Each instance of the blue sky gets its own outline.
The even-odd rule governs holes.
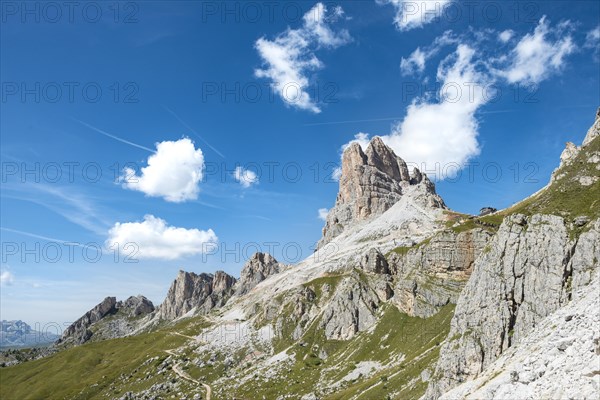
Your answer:
[[[245,258],[258,249],[272,251],[279,260],[291,263],[309,255],[324,225],[318,213],[334,205],[338,182],[333,178],[343,144],[379,135],[404,159],[437,177],[437,189],[451,209],[474,214],[483,206],[505,207],[545,186],[566,141],[581,142],[599,104],[599,3],[594,1],[494,2],[432,2],[433,13],[422,13],[422,4],[388,0],[342,2],[162,2],[82,3],[74,9],[52,8],[40,2],[3,2],[0,46],[2,179],[1,208],[2,262],[1,319],[23,319],[30,323],[70,322],[108,295],[124,298],[140,293],[160,304],[178,269],[209,273],[220,269],[237,276]],[[135,263],[125,262],[132,253]],[[122,248],[132,240],[135,247]]]

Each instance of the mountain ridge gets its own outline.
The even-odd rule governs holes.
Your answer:
[[[201,396],[198,385],[175,374],[182,369],[197,382],[209,385],[216,398],[248,398],[355,399],[393,398],[430,400],[457,393],[460,399],[479,392],[496,399],[503,393],[542,393],[551,383],[544,377],[546,366],[535,365],[544,373],[533,375],[519,364],[523,352],[535,352],[531,340],[552,328],[549,319],[561,325],[572,320],[591,321],[596,317],[566,319],[565,308],[590,309],[589,295],[596,287],[600,249],[599,180],[600,172],[600,110],[581,147],[569,147],[556,175],[544,189],[509,208],[481,217],[467,216],[447,209],[424,174],[409,176],[399,160],[379,139],[372,140],[372,150],[363,152],[358,143],[346,149],[346,179],[340,178],[340,202],[329,216],[345,215],[343,230],[322,234],[326,239],[313,255],[295,265],[282,265],[269,255],[255,255],[244,267],[239,281],[232,277],[180,272],[167,294],[164,318],[156,319],[157,311],[141,317],[138,330],[122,338],[83,344],[29,364],[41,378],[47,376],[49,386],[30,388],[28,393],[41,393],[49,387],[67,397],[87,396],[139,399],[168,397],[171,392]],[[97,384],[100,373],[111,377],[92,389],[58,387],[52,379],[55,363],[72,353],[87,357],[86,349],[93,349],[120,367],[115,370],[81,368],[92,376],[81,376],[82,384]],[[568,375],[573,389],[567,395],[576,395],[577,387],[588,388],[597,374],[595,369],[570,377],[562,365],[554,365],[548,376]],[[564,343],[564,349],[595,348],[600,332],[592,329],[591,334],[575,337],[575,345]],[[116,357],[108,346],[126,346],[142,351],[126,360]],[[15,382],[27,363],[2,370],[8,382]],[[365,191],[365,181],[377,183],[376,189]],[[21,385],[13,385],[11,394],[24,393]],[[510,392],[506,378],[521,389]],[[570,357],[567,365],[579,365]]]

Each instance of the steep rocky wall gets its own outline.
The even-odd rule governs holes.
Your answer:
[[[197,274],[183,271],[179,271],[179,274],[172,284],[164,301],[158,308],[155,318],[159,319],[172,320],[182,316],[191,310],[195,308],[197,313],[201,314],[206,313],[214,308],[223,306],[232,295],[234,286],[236,279],[222,271],[218,271],[214,274]]]
[[[272,255],[265,253],[257,252],[248,260],[242,269],[240,278],[235,287],[235,294],[239,296],[246,294],[257,285],[268,277],[275,274],[279,273],[283,266]]]
[[[469,400],[488,399],[594,399],[598,397],[598,378],[600,372],[600,282],[597,277],[591,284],[574,292],[573,301],[548,317],[517,345],[511,348],[492,364],[475,380],[466,382],[443,395],[441,399],[446,400],[465,399]]]
[[[390,268],[396,277],[393,290],[394,294],[393,300],[400,310],[410,315],[422,317],[428,317],[434,314],[443,306],[449,303],[455,304],[461,291],[471,274],[475,260],[484,250],[486,245],[493,235],[486,230],[477,228],[467,231],[458,233],[450,230],[439,233],[425,243],[417,245],[402,252],[391,252],[388,258]]]
[[[323,236],[319,243],[319,247],[327,243],[340,234],[350,224],[354,222],[364,220],[383,213],[400,200],[410,186],[418,186],[423,190],[417,190],[418,196],[413,200],[421,206],[428,208],[446,208],[444,202],[435,192],[435,188],[432,182],[415,168],[410,175],[406,163],[384,144],[381,138],[374,136],[364,153],[359,143],[352,143],[344,152],[342,159],[342,173],[340,179],[339,190],[335,205],[328,214],[323,231]]]
[[[99,321],[107,315],[116,311],[116,306],[117,302],[115,297],[107,297],[101,302],[68,327],[63,333],[61,337],[58,341],[58,343],[64,343],[71,342],[75,344],[80,344],[85,342],[91,337],[92,333],[89,329],[91,325]]]
[[[136,327],[134,320],[154,312],[154,307],[151,301],[141,295],[129,297],[126,301],[117,301],[115,297],[108,297],[85,314],[66,329],[57,343],[65,345],[77,345],[82,344],[92,339],[106,339],[124,336],[134,331]]]
[[[428,388],[426,399],[434,399],[458,384],[473,379],[510,347],[517,343],[537,326],[541,320],[570,301],[572,291],[589,283],[600,258],[600,220],[588,223],[587,232],[582,233],[578,239],[570,239],[567,225],[561,217],[550,215],[534,215],[530,217],[518,214],[506,217],[497,234],[489,244],[489,249],[476,261],[473,273],[458,302],[447,341],[442,348],[434,377]]]

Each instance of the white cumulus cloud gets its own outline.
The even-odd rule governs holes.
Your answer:
[[[476,110],[487,102],[482,90],[489,76],[478,71],[478,63],[474,60],[475,50],[467,45],[458,45],[456,51],[443,60],[438,69],[437,76],[441,88],[438,93],[438,99],[434,100],[421,99],[412,103],[408,108],[405,118],[394,126],[390,134],[380,137],[389,146],[412,167],[416,166],[423,171],[454,171],[471,158],[479,154],[480,149],[477,141],[478,125],[475,115]],[[368,143],[368,135],[361,133],[350,142],[342,147],[343,151],[350,143],[359,142],[364,149]],[[446,176],[431,176],[435,179],[442,179]]]
[[[257,175],[254,171],[249,170],[242,167],[238,166],[234,171],[233,175],[236,181],[238,181],[244,188],[248,188],[254,184],[259,184],[259,179]]]
[[[406,0],[376,0],[377,3],[384,5],[389,4],[393,6],[395,11],[394,23],[399,30],[405,31],[421,27],[433,21],[441,16],[446,6],[452,1],[450,0],[424,0],[420,1]]]
[[[329,212],[330,211],[326,208],[321,208],[319,209],[318,210],[318,218],[324,221],[326,221],[327,216]]]
[[[544,15],[540,20],[533,33],[527,34],[521,38],[509,56],[511,61],[508,67],[497,72],[510,83],[529,83],[536,84],[546,79],[553,73],[561,70],[565,61],[565,57],[574,52],[577,48],[571,36],[568,32],[570,25],[569,21],[563,22],[552,28]]]
[[[544,16],[532,32],[517,38],[507,38],[508,34],[503,35],[507,42],[506,46],[497,46],[502,34],[491,30],[470,32],[459,37],[447,31],[430,45],[419,48],[404,61],[405,72],[423,72],[423,67],[429,58],[441,52],[444,46],[456,45],[455,50],[444,58],[438,66],[436,78],[438,84],[435,96],[428,94],[417,98],[407,107],[404,119],[394,126],[389,134],[381,136],[384,142],[389,146],[412,167],[416,166],[436,180],[450,177],[481,151],[478,141],[479,125],[476,114],[486,104],[494,99],[498,92],[494,92],[497,83],[538,83],[561,71],[566,61],[566,56],[577,49],[571,37],[572,25],[568,20],[552,27]],[[358,141],[364,149],[369,136],[361,132],[350,143]],[[510,50],[507,56],[506,47]]]
[[[151,197],[161,197],[170,202],[182,202],[189,200],[197,199],[199,191],[199,183],[203,177],[204,163],[204,157],[200,148],[196,149],[193,142],[188,138],[183,138],[177,141],[164,141],[156,144],[156,152],[148,158],[146,167],[142,167],[139,175],[131,168],[124,168],[123,173],[120,179],[125,188],[142,192]]]
[[[5,285],[9,286],[13,284],[15,279],[13,274],[7,269],[3,269],[5,270],[0,271],[0,285]]]
[[[475,50],[466,45],[459,45],[454,53],[448,56],[439,66],[437,76],[442,88],[438,93],[439,100],[432,101],[424,100],[415,102],[408,107],[406,117],[393,128],[392,132],[381,139],[407,162],[425,171],[438,169],[436,165],[446,168],[450,163],[461,165],[480,152],[477,140],[478,126],[475,116],[476,110],[486,102],[482,88],[487,83],[488,75],[478,71],[478,63],[474,60]]]
[[[156,259],[173,260],[208,252],[217,244],[218,238],[212,229],[205,230],[189,229],[179,227],[169,226],[166,221],[151,215],[145,215],[143,222],[136,222],[116,223],[109,231],[108,238],[105,243],[106,247],[114,251],[118,246],[123,256],[129,256],[133,259]]]
[[[263,37],[256,41],[255,46],[266,67],[255,70],[255,76],[259,78],[266,78],[270,80],[272,89],[287,105],[316,113],[320,113],[321,109],[309,93],[310,80],[308,74],[323,67],[322,62],[317,58],[315,51],[321,48],[335,48],[348,43],[351,39],[347,30],[333,31],[328,24],[338,19],[343,15],[343,10],[339,7],[334,8],[330,13],[322,3],[318,3],[304,15],[302,28],[294,29],[288,29],[280,34],[273,40],[269,40]]]

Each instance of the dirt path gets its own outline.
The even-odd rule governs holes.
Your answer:
[[[211,386],[207,384],[194,379],[191,376],[181,369],[180,364],[176,363],[178,364],[173,364],[172,370],[179,376],[184,379],[194,383],[198,385],[202,385],[206,391],[206,399],[211,400],[212,390]],[[174,357],[179,356],[172,350],[174,349],[165,350],[166,353]],[[185,337],[192,338],[187,336],[175,332],[175,334]]]
[[[186,338],[193,340],[197,342],[201,342],[200,341],[197,337],[194,337],[182,334],[178,332],[173,332],[173,334]]]
[[[180,368],[179,364],[175,364],[172,369],[176,374],[182,378],[194,383],[198,385],[202,385],[206,391],[206,399],[209,400],[211,399],[212,392],[212,388],[207,384],[198,381],[194,379],[185,372]]]

